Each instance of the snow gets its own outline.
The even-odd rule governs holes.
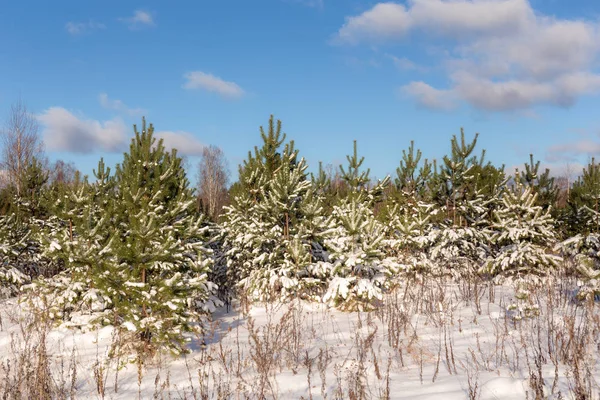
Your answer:
[[[541,367],[546,398],[574,398],[572,365],[562,362],[552,363],[557,352],[547,353],[547,341],[551,338],[555,346],[564,346],[559,337],[567,332],[570,319],[577,320],[576,329],[591,327],[600,314],[596,306],[586,320],[582,309],[569,301],[557,302],[564,293],[558,288],[552,297],[544,297],[544,289],[538,293],[540,316],[515,321],[506,310],[515,300],[514,290],[511,286],[480,287],[478,296],[466,295],[474,287],[435,283],[420,286],[415,283],[386,296],[379,308],[371,312],[341,312],[322,304],[293,300],[287,303],[255,304],[247,308],[236,303],[229,314],[222,308],[217,309],[203,338],[188,336],[190,353],[178,357],[162,354],[139,370],[137,365],[109,358],[109,352],[118,335],[114,327],[106,326],[96,330],[53,328],[46,332],[47,351],[56,382],[71,381],[58,366],[67,365],[76,358],[76,398],[101,398],[97,388],[97,371],[104,373],[105,398],[116,399],[167,397],[179,398],[208,393],[210,398],[245,396],[256,398],[263,389],[267,398],[335,398],[339,395],[345,399],[363,389],[367,398],[385,398],[387,392],[392,399],[469,399],[469,387],[476,387],[478,399],[514,399],[535,398],[531,386],[532,372],[537,371],[534,355],[539,343],[544,353]],[[6,362],[25,352],[32,339],[41,337],[43,330],[28,331],[27,326],[33,321],[31,313],[13,298],[0,303],[0,359]],[[590,333],[589,349],[581,354],[592,381],[596,382],[600,376],[597,350],[598,333]],[[125,321],[124,328],[134,331],[135,325]],[[554,334],[547,334],[549,325],[555,328]],[[83,327],[86,317],[82,315],[78,322]],[[600,395],[594,382],[594,396]],[[543,330],[538,337],[537,327]],[[310,393],[308,382],[310,366]]]

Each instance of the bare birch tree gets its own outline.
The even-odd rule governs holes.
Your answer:
[[[227,201],[228,194],[227,189],[229,178],[229,173],[226,160],[223,151],[217,146],[211,145],[204,148],[198,166],[198,189],[199,201],[212,220],[216,220]]]
[[[69,185],[75,182],[78,178],[78,171],[73,162],[66,162],[59,159],[52,164],[50,168],[50,176],[49,176],[51,184],[62,184]]]
[[[23,180],[24,173],[27,168],[32,162],[34,158],[40,159],[43,152],[43,142],[39,135],[39,126],[37,120],[34,115],[29,112],[25,104],[20,100],[10,106],[11,107],[1,136],[2,148],[2,157],[0,165],[5,175],[8,184],[15,186],[17,195],[20,195],[23,189]]]

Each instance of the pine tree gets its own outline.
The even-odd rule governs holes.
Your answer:
[[[387,252],[396,256],[406,272],[413,274],[419,274],[425,270],[429,269],[426,261],[422,256],[422,250],[427,241],[427,236],[439,210],[431,201],[431,191],[432,165],[426,158],[421,164],[422,152],[414,147],[415,142],[411,141],[409,148],[402,151],[402,159],[396,171],[395,185],[387,198],[379,219],[383,221],[387,229],[385,247]]]
[[[469,194],[469,184],[472,178],[471,170],[476,163],[477,158],[471,156],[477,144],[478,134],[476,134],[473,140],[468,144],[465,139],[464,131],[461,127],[460,143],[455,134],[451,140],[451,155],[443,157],[443,164],[439,171],[434,170],[434,176],[432,177],[434,189],[434,198],[445,211],[446,216],[454,226],[461,226],[465,223],[464,216],[459,211],[460,207]]]
[[[255,147],[254,153],[250,152],[247,159],[240,168],[239,185],[232,197],[232,204],[227,209],[223,225],[224,241],[229,268],[230,282],[253,299],[262,301],[291,295],[312,298],[321,290],[312,276],[310,266],[318,257],[315,251],[315,243],[325,228],[319,196],[313,190],[311,181],[307,179],[305,160],[299,157],[292,141],[285,143],[286,135],[281,133],[281,121],[275,122],[271,115],[268,132],[261,129],[262,147]]]
[[[30,277],[25,272],[23,265],[23,258],[29,258],[30,244],[31,231],[23,224],[17,223],[15,213],[7,216],[0,216],[0,298],[13,296],[17,294],[22,286],[30,281]],[[36,258],[37,252],[34,251],[32,255]]]
[[[351,189],[351,194],[357,194],[362,192],[367,186],[370,180],[369,177],[370,169],[361,172],[360,168],[364,161],[364,157],[358,157],[357,146],[357,141],[354,139],[353,146],[353,155],[347,155],[348,165],[347,170],[341,165],[339,166],[342,178]]]
[[[569,225],[568,230],[572,236],[563,242],[559,247],[571,263],[575,271],[584,279],[585,283],[578,297],[585,298],[594,297],[600,295],[600,209],[599,205],[600,199],[600,167],[593,158],[591,163],[584,169],[582,174],[574,184],[570,194],[568,220]]]
[[[22,170],[22,175],[19,179],[21,190],[18,194],[14,187],[9,187],[7,191],[11,199],[7,215],[0,216],[0,291],[7,295],[15,295],[33,278],[52,275],[58,271],[59,265],[51,259],[44,257],[41,242],[47,231],[54,226],[55,220],[48,214],[49,204],[46,197],[46,184],[49,176],[38,159],[34,158]]]
[[[212,295],[216,289],[215,285],[206,279],[213,260],[205,246],[207,229],[203,225],[203,218],[196,213],[195,200],[176,150],[166,152],[162,139],[156,140],[152,123],[148,127],[143,119],[141,132],[134,126],[135,137],[131,141],[129,153],[125,153],[123,162],[117,166],[115,176],[117,192],[114,210],[116,231],[112,238],[112,247],[118,263],[110,279],[115,291],[112,301],[121,326],[135,332],[136,336],[155,348],[168,348],[176,352],[184,351],[183,332],[199,332],[201,326],[197,324],[203,313],[213,311],[216,300]]]
[[[316,176],[311,173],[311,179],[314,192],[320,195],[325,195],[329,189],[331,185],[331,179],[326,173],[323,169],[321,160],[319,163],[319,168]]]
[[[495,197],[484,197],[483,188],[477,187],[481,182],[480,172],[489,167],[489,163],[485,164],[485,149],[480,157],[472,156],[477,143],[478,133],[470,143],[466,142],[464,132],[461,128],[460,141],[455,135],[451,140],[451,155],[443,157],[443,164],[439,171],[435,167],[432,179],[433,195],[443,219],[432,226],[423,245],[429,262],[424,264],[435,268],[429,272],[438,275],[449,275],[455,278],[473,275],[485,261],[490,251],[488,226],[490,209]]]
[[[557,199],[559,190],[555,183],[555,179],[550,176],[550,171],[547,167],[542,174],[539,170],[540,161],[534,162],[533,154],[530,154],[530,158],[529,163],[524,164],[525,169],[524,173],[520,174],[520,180],[523,185],[532,189],[532,192],[538,195],[537,202],[536,204],[542,206],[545,210],[553,207]]]
[[[213,311],[218,301],[212,295],[217,289],[207,278],[211,265],[210,251],[204,246],[207,239],[202,216],[197,214],[195,200],[176,151],[166,152],[162,140],[155,140],[153,127],[143,120],[141,133],[134,125],[135,136],[113,178],[101,159],[95,174],[97,181],[92,184],[85,183],[71,194],[69,202],[72,206],[63,213],[63,228],[56,231],[47,243],[47,253],[64,261],[66,268],[64,273],[52,280],[39,282],[46,295],[43,301],[53,305],[54,317],[65,320],[70,326],[77,322],[72,318],[83,313],[91,315],[85,322],[115,325],[123,333],[127,332],[135,338],[134,347],[122,350],[149,352],[166,348],[178,354],[185,350],[184,332],[202,333],[201,317],[207,312]]]
[[[396,171],[397,176],[395,182],[396,196],[392,196],[387,203],[386,212],[388,216],[389,226],[393,230],[392,235],[398,238],[401,245],[406,245],[411,250],[415,249],[417,237],[424,235],[428,225],[432,222],[430,218],[438,212],[432,204],[428,202],[430,198],[429,187],[432,171],[432,166],[426,158],[421,166],[420,162],[422,155],[421,151],[417,149],[415,156],[414,144],[412,140],[408,151],[403,150],[400,165]]]
[[[347,197],[339,200],[332,213],[329,223],[335,227],[327,232],[324,244],[329,253],[328,261],[330,265],[332,278],[323,301],[331,305],[347,310],[368,309],[381,300],[390,278],[398,272],[399,265],[392,259],[385,258],[385,254],[381,250],[385,236],[385,228],[373,215],[372,207],[379,198],[389,180],[389,176],[369,190],[366,186],[369,181],[369,170],[361,171],[360,168],[364,161],[364,157],[358,157],[356,141],[354,141],[354,150],[352,155],[347,156],[348,164],[347,170],[340,166],[342,178],[348,183],[349,193]]]
[[[582,233],[580,234],[596,233],[600,232],[600,165],[596,163],[593,157],[591,162],[587,167],[583,169],[582,174],[574,183],[569,195],[568,231],[572,234]]]
[[[408,151],[402,150],[402,159],[399,166],[396,170],[397,176],[395,180],[395,185],[398,191],[402,193],[407,200],[419,198],[423,198],[427,189],[427,185],[432,173],[432,166],[426,158],[421,166],[420,162],[422,157],[422,151],[418,149],[415,155],[414,141],[411,141]]]
[[[495,212],[496,221],[493,226],[495,230],[493,241],[499,249],[495,257],[488,262],[485,271],[493,275],[501,274],[505,276],[526,275],[530,274],[539,276],[543,276],[559,265],[561,258],[547,251],[556,241],[556,233],[554,229],[554,221],[549,210],[543,210],[542,206],[537,205],[537,196],[531,187],[523,187],[517,174],[513,190],[506,191],[502,199],[502,207]]]
[[[35,286],[40,287],[43,295],[42,301],[49,307],[52,318],[68,321],[71,326],[78,324],[84,326],[100,323],[107,324],[114,323],[114,301],[119,297],[116,293],[122,286],[122,282],[114,282],[120,275],[117,267],[118,263],[113,247],[115,182],[101,158],[97,168],[93,171],[96,182],[89,184],[86,177],[80,185],[69,189],[61,200],[61,209],[56,211],[61,222],[56,229],[51,230],[43,242],[46,256],[62,262],[66,270],[51,279],[38,281]]]

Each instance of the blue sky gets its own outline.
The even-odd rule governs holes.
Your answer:
[[[576,173],[592,156],[600,154],[600,67],[600,3],[594,0],[417,0],[386,2],[347,0],[127,1],[65,1],[53,2],[27,0],[3,4],[0,21],[0,119],[7,113],[11,103],[21,98],[38,118],[49,158],[72,161],[85,173],[90,173],[102,155],[110,165],[119,162],[132,134],[131,126],[145,115],[166,142],[187,154],[192,170],[203,144],[221,146],[230,162],[233,180],[237,177],[237,166],[260,140],[258,127],[265,124],[273,113],[314,170],[318,162],[339,164],[351,150],[353,138],[358,140],[359,150],[375,177],[395,172],[403,151],[412,139],[428,159],[439,158],[449,151],[449,139],[463,127],[468,137],[480,132],[479,149],[486,148],[491,161],[511,167],[527,162],[530,151],[559,176],[568,167]]]

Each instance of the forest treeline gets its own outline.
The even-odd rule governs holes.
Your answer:
[[[202,333],[204,317],[233,298],[255,301],[283,300],[291,297],[320,302],[345,310],[369,310],[388,292],[415,279],[424,280],[433,275],[451,280],[474,279],[513,282],[522,293],[545,276],[560,273],[580,276],[582,283],[577,297],[583,301],[600,294],[597,279],[600,275],[600,168],[593,159],[575,181],[554,177],[531,156],[520,170],[509,171],[486,160],[484,150],[477,148],[478,135],[457,134],[449,138],[449,153],[440,160],[427,160],[411,141],[400,153],[395,176],[373,181],[355,140],[344,165],[319,169],[309,175],[307,162],[273,117],[259,130],[261,144],[250,151],[238,171],[238,179],[230,186],[223,152],[215,146],[207,147],[198,166],[198,188],[192,188],[177,150],[167,151],[162,140],[155,138],[152,123],[134,127],[130,148],[112,171],[101,158],[91,177],[81,175],[71,163],[46,161],[35,119],[20,102],[13,107],[3,132],[2,185],[0,192],[0,296],[15,296],[55,323],[79,327],[111,325],[135,340],[124,351],[130,353],[166,348],[177,353],[185,350],[185,332]]]

